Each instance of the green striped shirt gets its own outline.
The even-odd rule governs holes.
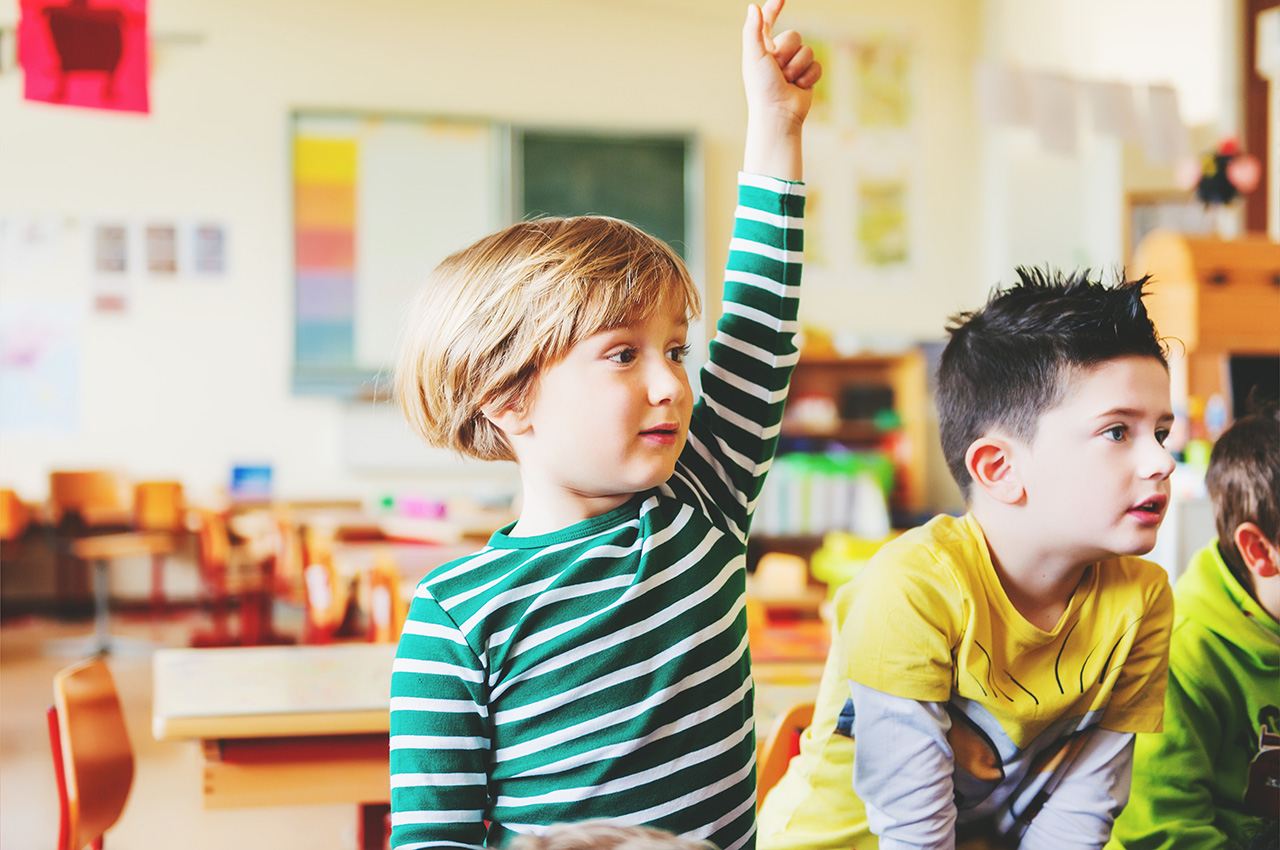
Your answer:
[[[603,818],[622,823],[650,825],[711,842],[726,850],[755,847],[755,751],[753,693],[744,604],[746,539],[753,508],[774,454],[790,375],[798,355],[794,342],[802,253],[803,185],[743,173],[725,283],[723,314],[701,376],[702,396],[695,405],[687,444],[671,479],[614,510],[545,536],[512,537],[499,530],[482,551],[434,570],[417,586],[392,673],[390,716],[392,843],[395,848],[500,846],[516,833],[536,832],[551,824]]]

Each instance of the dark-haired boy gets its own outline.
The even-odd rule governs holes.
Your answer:
[[[1155,848],[1186,850],[1244,846],[1250,837],[1268,827],[1273,838],[1280,801],[1275,751],[1260,758],[1264,746],[1280,746],[1280,549],[1280,422],[1273,408],[1238,419],[1219,439],[1212,450],[1206,481],[1215,509],[1218,538],[1195,555],[1175,586],[1177,616],[1170,647],[1170,671],[1164,734],[1141,737],[1136,748],[1131,802],[1117,822],[1111,847],[1132,850]]]
[[[814,719],[785,777],[765,800],[759,824],[762,849],[876,847],[954,848],[958,837],[996,837],[1028,848],[1102,847],[1128,794],[1134,733],[1161,729],[1172,599],[1164,570],[1136,557],[1151,550],[1167,505],[1172,458],[1163,446],[1173,418],[1164,352],[1142,303],[1143,282],[1109,284],[1020,269],[1020,284],[993,295],[982,309],[955,316],[939,368],[938,405],[944,454],[969,506],[964,517],[939,516],[884,546],[836,597],[837,635],[821,684]]]

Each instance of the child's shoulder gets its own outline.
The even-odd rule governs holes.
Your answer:
[[[870,559],[851,584],[863,589],[916,586],[949,596],[956,593],[965,595],[976,563],[984,557],[985,548],[980,530],[970,516],[938,515],[923,524],[907,531],[883,544]]]
[[[956,516],[941,514],[885,543],[871,560],[882,569],[891,563],[894,569],[901,569],[903,565],[913,565],[925,569],[950,569],[985,557],[985,544],[981,529],[971,515]]]

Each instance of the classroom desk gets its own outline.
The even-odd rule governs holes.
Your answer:
[[[343,643],[327,645],[160,649],[153,659],[153,736],[160,741],[199,740],[202,753],[202,793],[206,808],[334,803],[384,803],[389,800],[388,713],[391,670],[396,647],[392,644]]]
[[[160,649],[153,660],[153,736],[160,741],[199,741],[202,754],[202,792],[205,808],[339,803],[360,804],[362,836],[372,834],[371,817],[385,811],[389,795],[388,741],[390,677],[396,646],[389,644],[341,643],[328,645]],[[793,702],[811,700],[817,689],[823,661],[812,651],[796,653],[794,659],[755,663],[757,728],[764,734],[780,711]]]

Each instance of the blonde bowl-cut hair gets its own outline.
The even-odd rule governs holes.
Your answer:
[[[505,434],[484,415],[486,410],[524,410],[532,399],[539,373],[563,359],[575,344],[596,333],[645,321],[662,310],[678,312],[691,321],[701,314],[700,296],[684,263],[667,244],[625,221],[603,216],[542,218],[518,223],[485,237],[446,258],[431,273],[412,304],[402,334],[394,381],[397,399],[412,428],[431,445],[483,460],[516,460]]]

